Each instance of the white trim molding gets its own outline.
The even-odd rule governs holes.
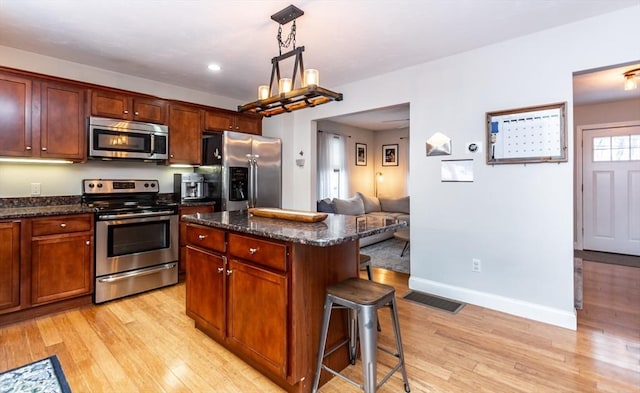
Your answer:
[[[409,289],[435,295],[466,303],[472,304],[494,310],[537,321],[573,330],[577,330],[577,315],[574,308],[572,312],[555,308],[548,307],[532,303],[488,293],[473,290],[466,288],[453,286],[429,280],[411,277],[409,280]]]

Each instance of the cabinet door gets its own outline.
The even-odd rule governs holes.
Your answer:
[[[91,115],[127,120],[131,118],[130,112],[130,97],[126,95],[107,91],[97,90],[93,90],[91,94]]]
[[[85,89],[79,87],[54,83],[44,82],[41,89],[41,127],[40,158],[57,158],[84,161],[86,157],[86,130],[84,106]]]
[[[20,302],[20,223],[16,222],[0,222],[0,314],[6,309],[10,309],[19,306]]]
[[[188,164],[201,165],[202,143],[202,131],[201,127],[202,121],[202,114],[199,108],[180,105],[170,105],[169,114],[169,162],[172,164]]]
[[[186,279],[186,314],[201,324],[206,324],[207,330],[218,334],[220,338],[224,337],[225,329],[224,291],[225,275],[225,259],[220,255],[187,246],[186,253],[189,274]]]
[[[32,156],[32,150],[31,121],[32,97],[32,83],[30,79],[20,77],[9,74],[0,73],[0,155],[9,156]]]
[[[166,101],[158,99],[137,97],[133,99],[133,120],[161,124],[166,124],[166,107],[167,109]]]
[[[229,342],[240,350],[246,355],[256,360],[280,376],[286,378],[288,341],[287,326],[287,298],[288,290],[287,279],[284,274],[278,274],[243,262],[235,259],[230,259],[229,263],[227,312],[228,316],[227,333]]]
[[[223,111],[216,111],[209,110],[205,112],[204,128],[208,131],[237,131],[234,127],[235,121],[235,115],[231,113]]]
[[[260,116],[250,115],[246,115],[238,114],[235,121],[236,129],[237,131],[251,134],[262,135],[262,119]]]
[[[91,294],[93,286],[93,241],[91,234],[80,233],[72,234],[46,236],[32,239],[32,304],[41,304],[87,294]]]

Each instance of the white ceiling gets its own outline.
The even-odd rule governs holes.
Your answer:
[[[271,15],[291,4],[291,0],[0,0],[0,45],[6,46],[245,101],[255,101],[257,85],[269,83],[272,57],[279,53],[276,38],[278,24],[270,19]],[[299,0],[294,3],[306,13],[297,20],[297,46],[305,46],[304,67],[320,69],[321,86],[329,88],[439,58],[638,4],[637,0]],[[585,78],[584,85],[576,87],[577,101],[593,93],[605,89],[603,78]],[[385,122],[397,128],[398,112],[396,107],[388,116],[377,121],[378,127]],[[206,68],[212,62],[223,68],[214,73]],[[284,34],[288,33],[290,25],[285,25]]]

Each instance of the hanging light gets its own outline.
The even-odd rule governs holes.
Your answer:
[[[238,111],[256,113],[267,117],[308,107],[312,107],[333,101],[341,101],[343,97],[342,93],[337,93],[319,86],[319,71],[315,69],[304,69],[302,54],[305,50],[304,46],[296,47],[295,37],[296,33],[296,19],[305,13],[295,6],[291,5],[270,17],[279,24],[277,39],[279,47],[279,55],[271,59],[272,67],[270,85],[262,85],[258,87],[258,100],[238,107]],[[279,63],[295,55],[292,78],[281,77]],[[286,40],[282,40],[282,27],[289,22],[293,22],[290,32]],[[283,54],[281,48],[288,48],[291,44],[293,49]],[[278,94],[272,94],[277,83]]]
[[[640,68],[636,69],[634,69],[624,73],[625,80],[624,85],[624,89],[628,91],[629,90],[633,90],[638,88],[638,80],[640,77]]]

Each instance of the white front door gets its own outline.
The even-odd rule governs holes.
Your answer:
[[[583,135],[583,249],[590,250],[635,255],[640,255],[640,126],[627,126],[623,127],[584,130]]]

